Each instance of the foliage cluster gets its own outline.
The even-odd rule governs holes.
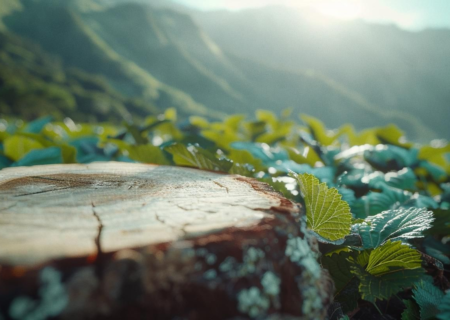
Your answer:
[[[322,266],[329,271],[335,282],[335,303],[330,311],[330,319],[339,319],[346,314],[355,318],[364,318],[367,313],[382,313],[385,318],[420,319],[450,319],[450,290],[449,278],[450,252],[450,144],[437,140],[422,146],[406,141],[401,131],[393,125],[356,132],[349,124],[334,131],[328,130],[316,119],[305,115],[301,116],[304,126],[295,122],[289,109],[279,118],[267,111],[257,111],[255,120],[247,120],[243,115],[233,115],[220,122],[211,122],[203,118],[194,116],[179,122],[174,109],[168,109],[163,115],[147,117],[140,125],[125,123],[121,126],[106,124],[96,125],[78,124],[69,119],[62,122],[52,122],[52,118],[44,118],[31,122],[0,120],[0,167],[58,163],[86,163],[94,161],[124,161],[186,166],[254,177],[270,184],[287,197],[304,205],[308,227],[320,241]]]

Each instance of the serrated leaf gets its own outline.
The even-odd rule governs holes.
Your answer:
[[[322,266],[329,271],[331,276],[334,281],[336,290],[334,295],[335,301],[340,301],[344,314],[357,308],[360,295],[358,291],[358,280],[355,275],[351,273],[350,265],[353,263],[348,260],[351,255],[351,252],[341,252],[322,257]]]
[[[416,188],[417,178],[414,172],[411,168],[403,168],[403,169],[397,172],[390,172],[385,174],[384,177],[385,180],[388,185],[397,188],[405,190],[415,190]]]
[[[372,275],[359,265],[355,265],[351,267],[352,269],[352,273],[356,275],[360,281],[359,290],[363,299],[373,303],[377,300],[383,300],[388,299],[393,295],[402,290],[411,286],[411,284],[415,282],[424,276],[424,270],[421,268],[409,270],[402,270],[385,274],[381,276],[376,276]]]
[[[431,224],[433,221],[433,213],[423,208],[408,208],[410,209],[388,210],[374,216],[366,218],[365,222],[355,225],[352,229],[357,231],[362,238],[363,246],[365,249],[378,247],[386,241],[389,240],[395,241],[400,240],[404,241],[410,239],[423,237],[423,231],[431,228]]]
[[[420,311],[419,307],[414,301],[410,300],[403,300],[404,304],[405,304],[406,308],[403,312],[401,316],[402,318],[400,319],[405,320],[421,320],[420,315]]]
[[[400,241],[393,242],[390,240],[381,246],[373,250],[370,254],[366,271],[375,276],[380,276],[386,273],[398,270],[415,269],[420,268],[422,262],[420,253],[416,250],[411,248]]]
[[[181,144],[176,143],[165,148],[165,150],[173,155],[174,162],[178,165],[194,167],[206,170],[228,172],[233,164],[233,163],[227,160],[221,160],[217,158],[212,154],[203,149],[197,147],[191,146],[187,147]]]
[[[441,320],[449,320],[450,318],[450,290],[449,290],[443,298],[439,307],[438,306],[439,312],[437,318]]]
[[[413,295],[415,300],[420,308],[420,316],[421,320],[425,320],[434,318],[438,313],[438,307],[444,297],[444,293],[430,282],[428,281],[421,281],[416,284],[416,288],[413,291]]]
[[[312,175],[307,173],[299,175],[291,172],[291,176],[297,179],[303,197],[305,202],[307,218],[307,223],[308,227],[319,235],[326,239],[333,241],[343,238],[350,233],[351,221],[352,218],[349,205],[345,201],[341,200],[341,196],[336,188],[328,188],[325,183],[320,183],[318,179]]]
[[[389,210],[395,205],[404,202],[411,197],[403,193],[399,194],[394,194],[374,192],[370,191],[368,194],[354,201],[352,208],[352,213],[358,218],[365,218],[369,216],[377,214],[383,211]]]

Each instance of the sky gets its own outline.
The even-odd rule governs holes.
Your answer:
[[[318,11],[326,16],[346,20],[361,19],[369,22],[395,24],[404,29],[411,30],[421,30],[425,28],[450,28],[450,0],[175,0],[175,1],[200,10],[215,10],[220,9],[237,10],[255,7],[261,7],[269,5],[284,5],[292,7],[312,9]]]

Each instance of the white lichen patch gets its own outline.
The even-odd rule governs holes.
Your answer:
[[[321,273],[321,269],[319,263],[315,259],[313,252],[311,250],[307,240],[299,237],[288,239],[285,254],[289,257],[291,261],[301,266],[314,277],[319,280]]]
[[[316,287],[311,286],[311,287],[306,288],[303,292],[304,301],[302,307],[302,313],[306,315],[311,314],[316,311],[322,309],[322,302],[321,297]]]
[[[311,319],[319,318],[323,311],[322,297],[317,287],[317,283],[321,276],[321,268],[316,259],[317,255],[311,250],[308,240],[308,234],[305,232],[305,239],[298,237],[292,238],[287,241],[285,253],[290,259],[293,262],[302,267],[303,271],[301,275],[297,280],[299,289],[303,297],[302,312],[306,317],[306,315]]]
[[[251,288],[240,291],[238,295],[238,308],[240,312],[246,314],[252,318],[256,318],[265,314],[270,306],[270,301],[268,297],[261,293],[260,289],[256,287],[251,287]]]
[[[68,302],[68,298],[66,290],[61,280],[61,273],[51,267],[47,267],[41,271],[40,278],[41,286],[39,290],[39,294],[40,300],[36,301],[28,297],[17,297],[12,303],[9,310],[10,317],[14,319],[29,320],[43,320],[52,317],[58,316],[65,308]]]
[[[208,265],[212,265],[217,261],[217,257],[213,254],[212,255],[211,253],[206,255],[205,260]]]
[[[237,260],[232,257],[227,257],[219,266],[219,270],[224,273],[230,272],[233,270],[237,269]]]
[[[264,293],[270,296],[278,296],[280,292],[280,286],[281,282],[280,278],[270,271],[269,271],[264,274],[264,275],[261,281],[264,291]]]
[[[203,277],[207,280],[212,280],[216,278],[217,278],[217,274],[216,270],[212,269],[210,269],[206,271],[203,275]]]
[[[250,247],[244,252],[243,261],[243,267],[240,272],[243,276],[244,275],[248,273],[254,273],[256,270],[256,265],[259,260],[265,257],[265,252],[262,250],[258,248]]]

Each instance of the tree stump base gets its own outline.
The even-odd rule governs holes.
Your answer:
[[[317,262],[317,241],[307,233],[299,207],[272,190],[269,186],[253,179],[187,168],[110,162],[85,165],[57,165],[11,168],[0,171],[0,319],[249,319],[323,319],[331,300],[333,285],[327,273],[322,270]]]

